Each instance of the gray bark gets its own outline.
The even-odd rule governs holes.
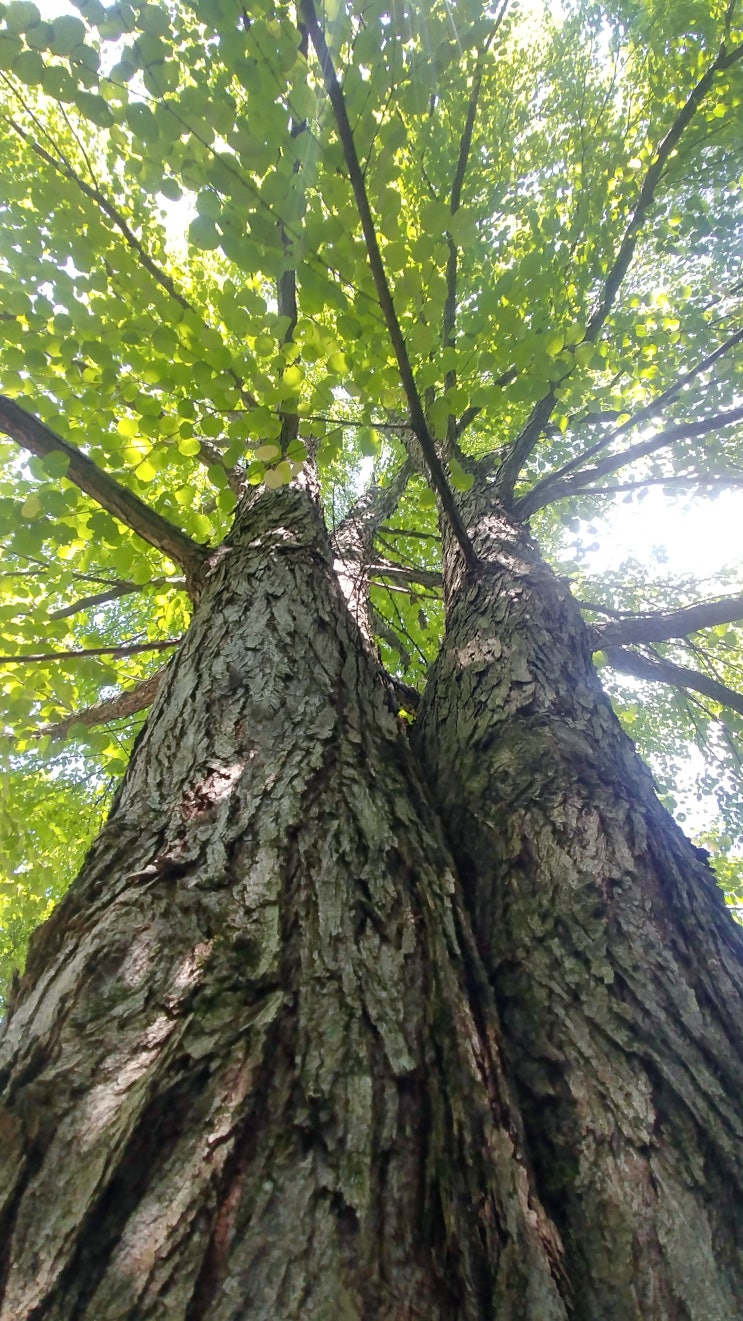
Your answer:
[[[452,863],[377,669],[342,601],[315,506],[307,494],[293,489],[254,497],[211,564],[189,634],[164,679],[110,817],[73,888],[37,936],[0,1045],[0,1292],[2,1321],[328,1321],[564,1320],[559,1239],[533,1192],[516,1114],[499,1062],[497,1021],[459,898]]]
[[[480,568],[466,573],[455,543],[445,553],[448,630],[415,725],[414,740],[439,802],[502,1019],[506,1059],[517,1090],[542,1196],[563,1235],[577,1318],[583,1321],[737,1321],[743,1311],[743,942],[707,867],[658,802],[651,780],[614,716],[591,663],[589,636],[567,587],[546,567],[529,536],[489,502],[487,491],[473,491],[463,503]]]

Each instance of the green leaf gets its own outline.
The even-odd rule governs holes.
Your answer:
[[[474,478],[472,474],[465,471],[456,459],[452,458],[449,464],[449,472],[451,483],[455,489],[464,492],[470,490],[474,483]]]
[[[205,215],[196,217],[189,225],[189,241],[197,248],[204,250],[213,250],[220,246],[221,235],[211,218]]]
[[[20,80],[30,86],[34,86],[42,83],[45,69],[43,59],[37,51],[25,49],[13,60],[13,71]]]
[[[69,469],[70,461],[70,456],[66,453],[59,451],[46,454],[41,461],[45,473],[51,478],[58,478],[65,475]]]
[[[33,519],[37,517],[42,510],[42,502],[38,495],[31,495],[26,499],[21,507],[21,516],[27,519]]]
[[[11,0],[11,2],[4,6],[4,20],[9,31],[14,34],[24,34],[41,22],[41,16],[38,7],[29,0]]]
[[[62,14],[54,18],[52,25],[52,34],[49,43],[49,48],[52,53],[59,56],[69,55],[76,47],[84,42],[86,34],[86,28],[82,21],[73,15]]]

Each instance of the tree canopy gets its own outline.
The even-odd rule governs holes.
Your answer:
[[[76,3],[78,13],[45,18],[30,0],[0,5],[0,348],[2,681],[5,707],[0,902],[3,971],[8,975],[29,932],[65,887],[98,823],[171,651],[185,632],[204,564],[223,539],[244,486],[283,487],[310,461],[317,469],[329,525],[338,531],[374,495],[382,512],[361,555],[338,536],[336,551],[369,586],[371,628],[408,720],[441,636],[441,528],[471,553],[456,500],[483,473],[572,581],[617,708],[668,790],[674,759],[695,741],[708,757],[701,790],[717,797],[721,813],[706,842],[722,850],[719,874],[733,898],[742,896],[738,867],[724,856],[743,842],[743,807],[736,781],[743,749],[743,582],[722,570],[711,591],[632,562],[597,580],[569,547],[616,503],[660,487],[669,500],[703,498],[743,485],[742,156],[743,20],[737,0],[566,0],[563,4],[326,2]]]

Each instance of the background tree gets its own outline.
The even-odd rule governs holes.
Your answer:
[[[624,719],[667,759],[691,735],[706,747],[728,841],[740,840],[740,582],[713,597],[638,574],[592,582],[578,563],[556,577],[529,534],[565,569],[562,528],[586,526],[615,500],[654,487],[703,496],[741,483],[740,146],[743,34],[736,4],[567,4],[563,8],[393,5],[85,4],[49,21],[23,0],[2,7],[2,386],[6,744],[7,969],[28,927],[60,897],[108,806],[108,783],[126,767],[139,714],[156,702],[101,831],[66,897],[34,938],[25,973],[12,987],[3,1045],[2,1295],[5,1318],[318,1317],[739,1317],[743,1287],[740,1242],[743,946],[704,856],[671,821],[602,691],[592,656],[610,669]],[[656,693],[674,693],[664,726]],[[735,863],[720,872],[734,894]]]

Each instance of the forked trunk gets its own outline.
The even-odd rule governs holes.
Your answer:
[[[455,546],[446,551],[447,631],[413,735],[440,805],[502,1019],[508,1067],[516,1085],[542,1196],[563,1235],[577,1318],[583,1321],[738,1321],[743,1314],[743,943],[708,869],[656,798],[651,780],[609,707],[592,664],[587,633],[568,588],[545,565],[528,535],[475,490],[468,498],[468,524],[482,567],[476,575],[464,575]]]
[[[2,1321],[198,1321],[455,1320],[551,1321],[567,1315],[553,1276],[559,1275],[559,1243],[531,1190],[514,1112],[503,1084],[489,993],[459,909],[451,862],[378,671],[340,597],[315,505],[295,489],[256,497],[219,553],[185,644],[168,673],[112,812],[73,889],[34,941],[28,969],[4,1035],[0,1065]]]

